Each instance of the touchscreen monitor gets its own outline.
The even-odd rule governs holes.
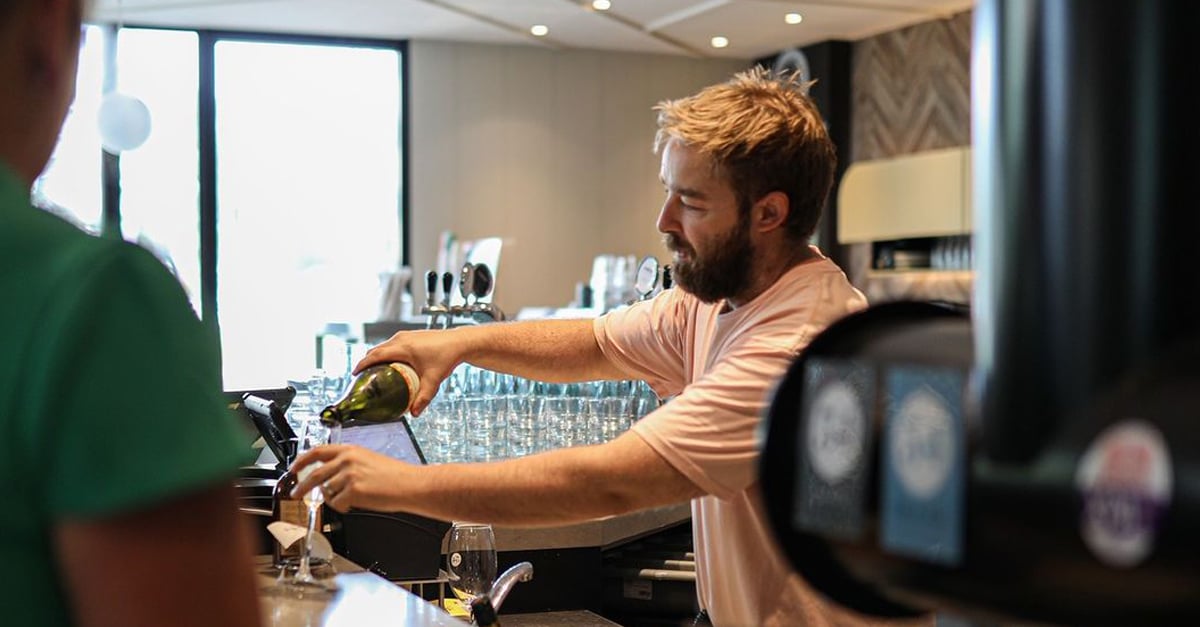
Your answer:
[[[340,443],[357,445],[405,462],[416,464],[425,464],[425,459],[406,419],[402,419],[394,422],[343,427]]]

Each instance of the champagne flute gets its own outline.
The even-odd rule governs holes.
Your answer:
[[[285,568],[281,577],[281,587],[287,592],[300,596],[331,590],[327,583],[313,576],[311,568],[311,556],[314,536],[316,532],[318,514],[324,502],[323,489],[319,486],[313,488],[301,497],[307,509],[307,526],[298,566],[294,575],[288,579]],[[304,422],[298,439],[296,452],[298,456],[321,445],[338,440],[340,428],[327,426],[313,416]],[[312,471],[321,466],[321,462],[317,462],[304,468],[297,477],[298,482],[302,482]]]
[[[447,545],[447,573],[450,579],[450,587],[456,598],[468,605],[474,598],[488,593],[497,575],[497,557],[493,531],[490,525],[462,522],[455,522],[450,530]]]

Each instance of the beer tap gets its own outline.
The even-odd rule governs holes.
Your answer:
[[[428,316],[426,328],[431,329],[435,327],[438,317],[449,315],[448,309],[437,302],[437,285],[438,275],[436,271],[431,270],[426,273],[426,303],[421,309],[421,314]]]
[[[442,276],[442,309],[445,313],[442,328],[447,329],[450,327],[452,320],[456,313],[456,308],[451,307],[450,303],[451,297],[451,290],[453,286],[454,277],[451,272],[445,272]]]
[[[636,297],[625,304],[631,305],[640,301],[649,299],[658,289],[663,272],[657,259],[651,255],[642,259],[637,270],[634,285]]]
[[[464,300],[469,294],[475,298],[465,307],[466,314],[475,322],[489,322],[502,321],[506,319],[504,312],[491,302],[480,302],[491,294],[494,288],[494,277],[489,267],[484,263],[464,265],[463,276],[463,284]]]

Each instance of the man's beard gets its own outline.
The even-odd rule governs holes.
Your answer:
[[[671,267],[672,278],[681,288],[707,304],[734,297],[749,285],[754,247],[749,236],[749,215],[739,216],[737,225],[728,233],[715,239],[705,247],[710,251],[702,256],[695,247],[687,247],[690,258],[686,260],[677,259]],[[664,241],[669,250],[676,251],[683,248],[675,234],[665,234]]]

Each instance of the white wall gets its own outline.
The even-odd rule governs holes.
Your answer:
[[[660,100],[685,96],[749,66],[749,62],[592,51],[559,52],[532,47],[415,41],[410,44],[410,260],[418,275],[435,266],[438,234],[449,228],[461,241],[496,235],[504,239],[495,302],[511,315],[524,306],[562,306],[572,299],[575,283],[588,280],[594,255],[605,253],[652,255],[668,259],[654,225],[662,194],[658,178],[658,157],[651,151],[656,122],[651,107]],[[418,302],[424,297],[424,286],[413,285]]]

